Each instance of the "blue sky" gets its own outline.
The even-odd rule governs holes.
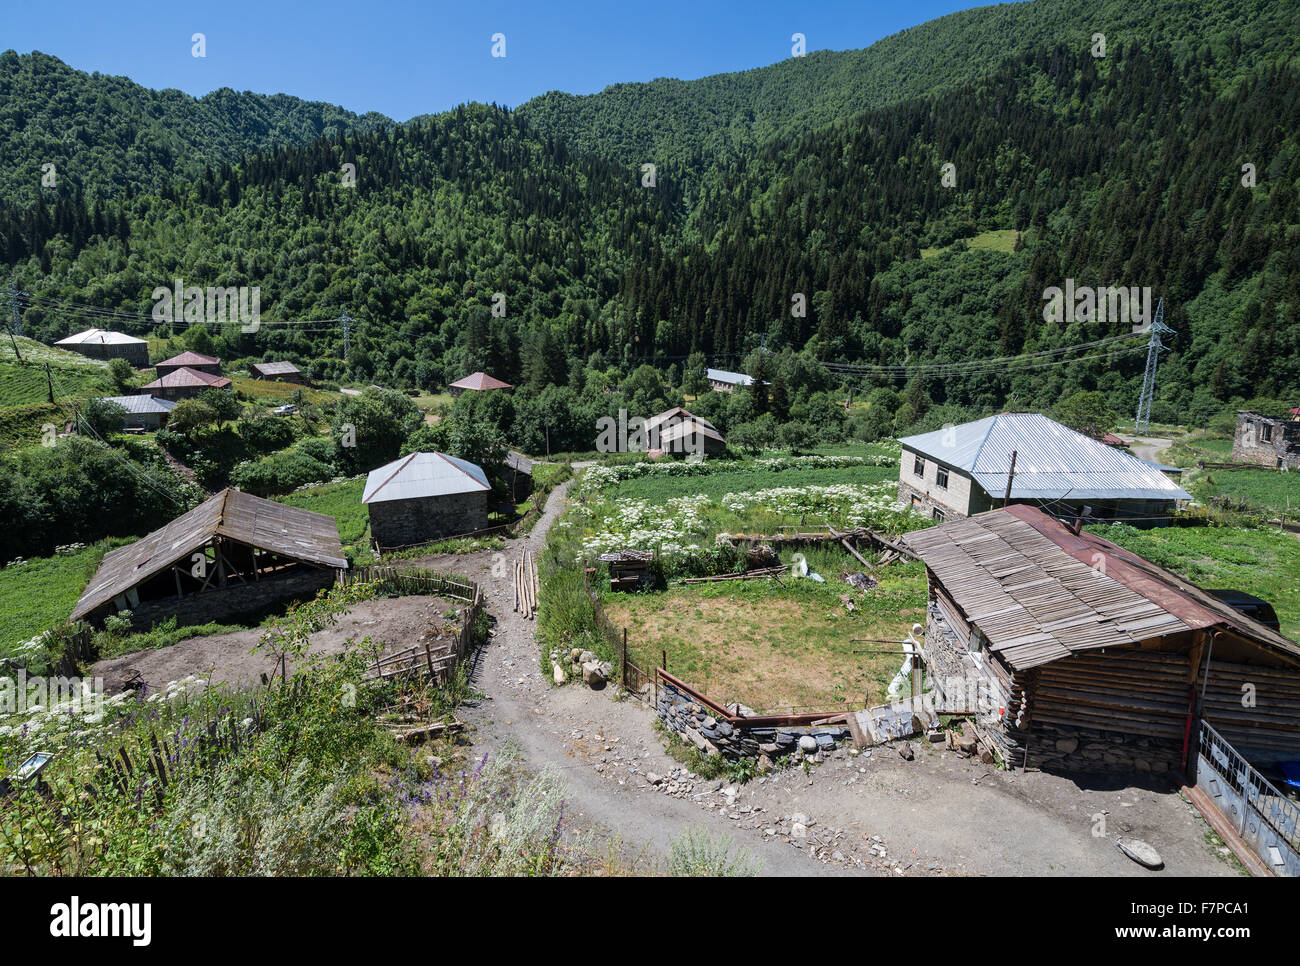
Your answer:
[[[512,106],[552,89],[589,94],[613,83],[667,77],[691,78],[766,65],[790,55],[792,33],[805,33],[808,50],[862,48],[901,29],[980,3],[958,0],[821,0],[817,2],[716,2],[680,0],[534,0],[530,2],[406,2],[402,0],[320,0],[292,4],[249,0],[143,3],[126,0],[60,0],[56,3],[9,4],[0,26],[0,49],[42,50],[79,69],[126,76],[149,88],[178,88],[197,97],[221,86],[326,101],[360,112],[375,110],[400,120],[474,100]],[[198,31],[206,35],[206,58],[191,56],[191,36]],[[506,34],[506,58],[491,57],[492,36]]]

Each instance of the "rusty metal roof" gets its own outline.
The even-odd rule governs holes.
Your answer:
[[[254,547],[322,566],[347,568],[334,518],[250,495],[228,488],[140,540],[107,553],[69,618],[75,621],[180,560],[188,564],[189,556],[217,535]]]
[[[1141,641],[1184,631],[1213,627],[1225,628],[1292,657],[1300,656],[1299,644],[1244,615],[1176,575],[1100,537],[1084,532],[1078,534],[1036,507],[1014,505],[905,535],[903,539],[923,560],[943,588],[1012,668],[1027,669],[1097,648],[1138,645]]]
[[[199,370],[184,366],[168,372],[152,382],[145,385],[144,389],[182,388],[186,387],[203,386],[213,388],[226,388],[232,384],[230,379],[222,376],[218,376]]]

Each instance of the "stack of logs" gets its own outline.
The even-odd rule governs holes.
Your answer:
[[[514,565],[514,587],[515,593],[514,608],[515,612],[522,612],[527,619],[535,618],[539,589],[539,580],[534,557],[531,551],[524,549]]]

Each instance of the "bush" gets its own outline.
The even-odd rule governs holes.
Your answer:
[[[688,829],[672,841],[666,870],[670,876],[700,877],[751,877],[757,875],[762,863],[743,851],[733,852],[734,842],[728,837],[715,839],[702,829]]]

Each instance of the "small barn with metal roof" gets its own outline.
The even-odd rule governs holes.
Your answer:
[[[250,371],[255,378],[261,380],[288,382],[299,384],[307,384],[306,375],[292,363],[286,360],[253,364]]]
[[[228,488],[140,540],[107,553],[70,616],[72,620],[99,620],[110,614],[130,610],[133,622],[142,627],[174,615],[180,623],[200,623],[258,611],[277,601],[311,595],[333,583],[336,571],[347,567],[334,518],[254,496]]]
[[[99,401],[120,406],[127,413],[125,426],[129,429],[137,428],[154,429],[158,428],[166,417],[175,406],[176,402],[147,395],[105,396]]]
[[[1033,504],[1062,519],[1122,520],[1151,525],[1171,517],[1179,503],[1192,497],[1157,467],[1036,413],[1006,413],[901,439],[899,500],[939,520],[970,516],[1007,502]]]
[[[488,498],[492,488],[483,469],[475,463],[438,452],[415,452],[369,472],[361,501],[368,507],[372,539],[382,550],[414,546],[448,536],[469,534],[487,528]]]

